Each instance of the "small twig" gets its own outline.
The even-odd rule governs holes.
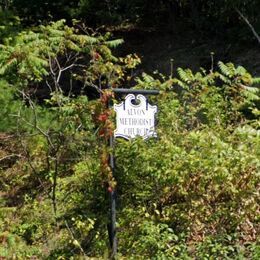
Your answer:
[[[57,84],[59,84],[60,76],[61,78],[62,69],[57,58],[55,56],[55,61],[59,69],[58,75],[56,81]]]
[[[77,65],[73,63],[73,64],[70,65],[66,67],[61,69],[60,71],[62,72],[67,70]]]
[[[19,132],[19,128],[21,117],[21,111],[22,107],[21,106],[17,116],[17,135],[24,152],[25,153],[25,157],[28,163],[35,175],[38,175],[37,171],[33,165],[31,161],[31,157],[29,152],[25,144],[24,143],[24,137],[23,139],[20,130]]]
[[[19,154],[12,154],[5,156],[1,158],[0,157],[0,161],[4,161],[6,159],[13,157],[17,157],[21,158],[22,156]]]
[[[108,0],[106,0],[107,7],[109,12],[110,17],[112,17],[112,14],[110,5],[110,1]]]
[[[70,86],[68,94],[69,99],[72,95],[73,83],[73,81],[72,76],[70,79]]]
[[[173,74],[173,66],[174,60],[172,57],[170,60],[170,67],[171,65],[170,72],[170,77],[172,80]]]
[[[213,73],[214,69],[214,52],[209,53],[211,54],[211,66],[210,73]]]
[[[87,81],[85,82],[85,86],[89,86],[95,88],[95,89],[100,95],[102,93],[101,89],[96,85],[91,82]]]
[[[51,147],[52,148],[54,149],[55,148],[54,145],[51,140],[49,135],[42,129],[39,127],[38,122],[37,114],[36,109],[33,102],[28,95],[27,95],[22,91],[19,92],[23,95],[23,98],[27,99],[29,103],[32,110],[34,116],[34,120],[33,124],[29,122],[23,118],[19,114],[18,117],[29,125],[33,127],[38,130],[38,132],[42,134],[46,139]]]
[[[87,257],[82,247],[78,241],[75,237],[74,233],[73,232],[69,226],[66,220],[64,221],[67,228],[73,240],[77,241],[77,245],[84,256],[85,259],[87,259]]]
[[[57,184],[58,168],[58,160],[57,155],[56,153],[55,162],[53,178],[52,196],[53,212],[54,210],[55,220],[57,217],[57,207],[56,192]]]
[[[51,86],[48,81],[47,79],[45,82],[48,87],[50,91],[51,93],[52,91],[52,90]]]
[[[258,41],[259,45],[260,43],[260,37],[257,32],[256,32],[254,28],[247,18],[241,13],[239,9],[235,8],[236,11],[239,15],[245,22],[249,27],[254,35]]]
[[[53,71],[52,64],[52,60],[49,54],[49,67],[52,74],[53,75],[55,76],[55,72]]]
[[[0,136],[0,140],[6,140],[14,138],[18,137],[17,136],[13,134],[11,135],[3,134],[3,132]],[[13,114],[10,115],[13,116]]]

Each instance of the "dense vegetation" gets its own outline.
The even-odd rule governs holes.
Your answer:
[[[172,29],[181,22],[200,34],[206,31],[209,36],[224,27],[236,34],[238,24],[245,25],[241,15],[246,15],[257,30],[259,21],[257,10],[259,1],[126,1],[120,0],[114,1],[22,1],[0,1],[0,198],[0,259],[108,259],[111,254],[107,229],[109,214],[109,191],[117,190],[117,230],[119,259],[260,259],[259,232],[259,174],[260,170],[259,93],[260,78],[253,76],[243,66],[219,61],[216,66],[212,63],[210,68],[194,72],[189,69],[179,68],[168,76],[159,73],[136,75],[135,70],[142,62],[135,53],[119,57],[114,52],[123,43],[123,39],[115,39],[111,33],[111,27],[144,26]],[[157,131],[158,137],[144,141],[140,138],[128,141],[121,139],[116,140],[114,151],[116,162],[114,177],[109,166],[109,155],[108,140],[114,129],[115,114],[108,107],[108,103],[121,101],[110,90],[126,86],[141,89],[160,89],[160,95],[149,99],[159,107]],[[248,32],[244,37],[253,41],[257,37],[245,26]],[[93,30],[86,25],[96,26],[106,25]]]

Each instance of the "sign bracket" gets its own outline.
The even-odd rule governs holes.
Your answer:
[[[158,90],[150,90],[138,89],[134,89],[118,88],[113,88],[111,89],[114,93],[123,95],[124,94],[131,94],[138,95],[136,94],[149,95],[156,95],[160,94],[160,91]]]

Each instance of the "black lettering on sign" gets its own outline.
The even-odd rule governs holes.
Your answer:
[[[145,115],[145,111],[143,109],[139,109],[132,108],[128,109],[127,110],[127,114],[131,116],[138,115],[142,115],[140,116]]]

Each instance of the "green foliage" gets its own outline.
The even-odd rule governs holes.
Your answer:
[[[173,80],[175,84],[179,86],[183,89],[182,93],[182,99],[184,110],[194,111],[190,114],[197,116],[191,124],[195,124],[205,122],[209,125],[212,120],[217,121],[221,124],[238,122],[244,118],[258,118],[259,91],[259,87],[257,84],[257,78],[254,78],[241,66],[236,67],[231,63],[224,64],[223,62],[219,62],[219,71],[207,73],[204,71],[193,74],[191,70],[184,70],[178,67],[177,71],[180,79]]]
[[[16,16],[11,12],[6,10],[2,12],[0,8],[0,43],[12,41],[12,37],[13,37],[18,33],[21,28],[20,23],[20,18]]]
[[[119,230],[124,230],[118,234],[121,243],[126,245],[121,247],[122,253],[134,257],[162,259],[172,257],[178,257],[182,259],[195,258],[252,258],[254,254],[244,242],[246,238],[256,239],[257,225],[257,199],[259,192],[257,185],[259,181],[259,133],[255,119],[250,121],[240,108],[236,102],[248,102],[252,105],[256,102],[243,92],[250,91],[253,80],[246,82],[243,78],[244,73],[249,79],[252,75],[228,63],[227,68],[234,72],[230,76],[231,80],[228,85],[224,80],[219,82],[220,76],[228,76],[223,72],[211,73],[205,76],[201,73],[194,74],[189,70],[178,69],[181,79],[171,79],[162,83],[147,75],[138,80],[138,87],[159,88],[165,90],[157,100],[160,110],[158,128],[159,139],[146,141],[138,140],[127,142],[118,140],[116,146],[116,176],[120,197]],[[184,88],[176,93],[169,89],[170,82]],[[244,87],[238,90],[239,84],[247,84],[248,90]],[[234,78],[238,74],[241,79]]]
[[[14,9],[21,18],[22,16],[25,23],[30,23],[34,25],[36,24],[40,24],[45,21],[56,20],[63,18],[69,19],[73,13],[74,8],[76,8],[79,2],[75,1],[70,1],[66,0],[54,1],[47,0],[47,1],[40,0],[36,1],[32,0],[23,0],[25,1],[17,0],[12,0],[8,7]]]
[[[108,258],[108,246],[107,221],[109,209],[107,186],[107,176],[102,175],[103,167],[108,165],[107,156],[100,158],[102,127],[111,123],[111,113],[101,114],[110,96],[102,89],[107,85],[116,87],[132,78],[130,74],[141,61],[136,54],[120,58],[113,55],[111,49],[121,44],[123,40],[112,40],[110,34],[82,34],[73,27],[66,26],[63,20],[19,33],[1,45],[0,60],[1,79],[0,83],[1,131],[5,131],[0,136],[1,214],[0,257],[34,257],[54,259]],[[195,259],[244,259],[259,259],[259,247],[257,238],[258,212],[260,155],[259,130],[259,79],[254,77],[242,67],[220,62],[218,71],[202,71],[195,73],[189,69],[177,69],[178,77],[167,79],[164,75],[156,74],[152,76],[145,73],[136,80],[136,88],[159,89],[162,93],[157,97],[152,97],[150,101],[158,104],[159,109],[157,130],[158,138],[144,141],[139,138],[128,141],[117,139],[115,145],[116,168],[114,174],[118,196],[118,222],[119,256],[128,259]],[[66,92],[60,79],[64,71],[68,72],[70,81],[76,79],[103,94],[100,100],[89,100],[81,91],[76,95],[72,90]],[[45,83],[44,87],[50,89],[49,98],[37,102],[32,93],[37,87]],[[107,155],[111,150],[105,150],[103,154]]]
[[[63,71],[78,65],[81,69],[79,73],[70,71],[70,76],[94,87],[98,92],[102,85],[94,85],[96,80],[103,76],[105,81],[111,84],[117,84],[123,79],[125,71],[132,69],[138,64],[138,57],[129,55],[126,59],[113,57],[111,49],[122,43],[122,40],[111,40],[110,34],[103,35],[80,35],[76,29],[64,25],[64,20],[45,26],[41,26],[31,31],[25,31],[20,33],[8,44],[1,45],[2,50],[1,55],[1,103],[4,120],[1,126],[3,131],[16,134],[15,148],[18,154],[10,154],[10,149],[3,149],[1,172],[1,180],[2,190],[8,199],[2,203],[12,205],[16,203],[23,205],[18,212],[19,217],[9,225],[8,232],[15,235],[20,240],[25,252],[31,252],[30,245],[36,244],[39,251],[36,255],[40,256],[40,252],[51,257],[69,257],[75,254],[85,256],[85,250],[89,250],[88,255],[103,255],[107,247],[105,238],[98,243],[94,240],[106,237],[106,202],[104,197],[103,182],[99,173],[100,168],[98,154],[98,146],[95,127],[92,118],[97,101],[90,102],[86,96],[82,95],[75,96],[72,90],[66,95],[59,80]],[[31,94],[32,86],[47,81],[46,86],[50,88],[50,98],[45,100],[40,106]],[[18,246],[16,250],[12,248],[5,254],[17,254],[20,258]],[[62,57],[76,57],[63,63]],[[8,231],[4,223],[0,230]],[[4,140],[3,145],[8,146]],[[12,191],[12,186],[17,188]],[[27,255],[32,257],[33,253]],[[86,62],[81,61],[86,58]]]
[[[114,48],[123,42],[119,39],[115,40],[110,40],[110,35],[100,36],[81,34],[73,27],[66,26],[64,19],[45,26],[42,25],[33,30],[29,30],[23,31],[13,38],[9,44],[4,44],[0,45],[0,75],[6,76],[9,81],[15,84],[25,87],[31,82],[41,81],[50,75],[55,76],[56,85],[58,84],[62,73],[67,70],[79,67],[86,68],[90,67],[89,70],[95,71],[98,77],[103,73],[113,74],[113,62],[118,61],[112,54],[110,47]],[[63,55],[67,56],[67,60],[63,65],[60,60]],[[73,72],[73,78],[77,77],[77,73]],[[82,62],[85,58],[88,62]],[[19,82],[13,82],[15,78]],[[70,59],[69,57],[75,57]]]
[[[15,116],[20,107],[21,107],[22,103],[20,100],[15,97],[15,91],[11,88],[10,87],[6,81],[2,80],[0,80],[0,111],[1,120],[0,131],[9,131],[14,130],[17,121]]]
[[[28,258],[35,257],[39,257],[42,255],[41,254],[38,248],[34,246],[27,246],[25,242],[19,237],[13,234],[7,233],[9,232],[5,232],[0,234],[1,241],[0,252],[0,256],[3,258],[23,259]]]

